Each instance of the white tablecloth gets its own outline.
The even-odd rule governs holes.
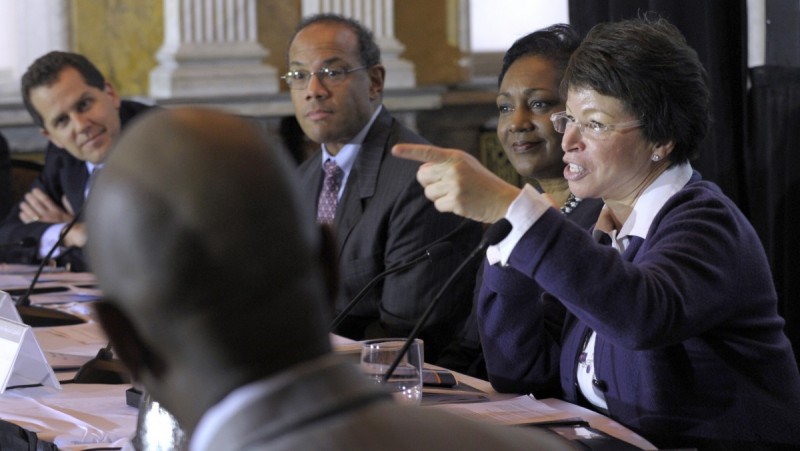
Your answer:
[[[138,409],[126,405],[125,392],[130,386],[126,384],[116,385],[84,384],[62,384],[62,391],[40,387],[7,390],[0,398],[0,414],[3,420],[12,422],[37,433],[40,439],[53,442],[62,450],[80,450],[105,446],[112,447],[123,447],[134,434]]]

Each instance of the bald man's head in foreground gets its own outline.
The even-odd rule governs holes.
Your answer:
[[[290,161],[282,151],[270,147],[258,127],[242,119],[211,110],[190,108],[154,111],[128,127],[108,159],[87,206],[88,248],[91,263],[107,301],[98,305],[97,312],[116,352],[146,390],[176,416],[185,428],[191,430],[202,413],[236,387],[330,351],[327,328],[332,276],[327,276],[330,261],[317,224],[297,208],[299,204]]]

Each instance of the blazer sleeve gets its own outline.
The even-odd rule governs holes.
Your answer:
[[[559,365],[559,356],[562,351],[566,309],[555,297],[545,292],[535,280],[511,268],[486,263],[484,270],[484,281],[477,300],[480,333],[489,380],[495,389],[501,392],[532,393],[539,397],[560,396]],[[603,205],[600,199],[584,199],[566,218],[587,230],[593,225]]]
[[[478,324],[489,380],[498,392],[532,393],[539,397],[557,396],[560,390],[559,363],[561,348],[560,339],[566,311],[558,301],[544,292],[535,281],[512,268],[486,264],[477,307]]]
[[[24,223],[19,219],[20,205],[18,202],[0,224],[0,243],[5,244],[17,242],[26,238],[31,237],[36,240],[36,245],[28,248],[22,248],[18,246],[7,249],[6,256],[8,261],[24,263],[31,263],[38,260],[38,243],[43,233],[53,224],[42,222]],[[33,182],[29,191],[38,188],[48,195],[57,205],[64,209],[63,198],[67,194],[63,185],[63,174],[67,172],[76,173],[79,169],[80,162],[68,155],[66,151],[53,147],[51,143],[46,151],[44,169]]]
[[[718,191],[700,183],[685,188],[669,200],[655,218],[646,240],[635,236],[623,255],[613,248],[596,243],[589,235],[554,211],[546,213],[522,238],[511,254],[509,264],[520,272],[533,278],[546,290],[558,298],[570,312],[614,344],[629,349],[651,349],[677,343],[726,324],[726,328],[751,327],[773,328],[780,319],[774,312],[776,297],[764,252],[757,235],[739,210]]]

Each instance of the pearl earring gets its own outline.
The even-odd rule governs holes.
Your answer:
[[[661,156],[657,154],[654,153],[651,158],[652,161],[655,162],[659,162],[661,160]]]

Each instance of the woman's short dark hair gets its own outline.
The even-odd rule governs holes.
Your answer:
[[[72,67],[80,73],[87,85],[101,90],[105,89],[105,78],[95,65],[84,56],[76,53],[57,51],[52,51],[40,57],[33,62],[22,77],[21,88],[24,105],[37,126],[44,128],[43,118],[33,106],[30,99],[30,94],[33,89],[43,86],[49,86],[56,82],[61,71],[67,67]]]
[[[645,16],[639,18],[597,25],[592,28],[571,58],[562,81],[562,92],[576,88],[587,88],[620,101],[628,111],[643,121],[643,132],[649,141],[656,143],[674,142],[674,148],[669,157],[672,162],[683,163],[699,155],[700,145],[708,130],[710,121],[709,104],[710,94],[706,84],[706,73],[694,49],[689,46],[680,31],[665,19]]]
[[[546,28],[535,31],[516,40],[504,55],[501,69],[498,79],[498,87],[502,84],[503,78],[510,67],[517,59],[527,56],[540,56],[554,62],[562,74],[565,69],[572,53],[580,45],[580,35],[568,24],[556,24]]]
[[[320,23],[333,23],[343,25],[351,29],[357,38],[361,63],[366,66],[370,67],[381,63],[381,58],[380,49],[375,40],[372,32],[356,20],[335,14],[327,13],[317,14],[304,18],[298,25],[289,41],[290,46],[296,36],[300,31],[313,24]]]

